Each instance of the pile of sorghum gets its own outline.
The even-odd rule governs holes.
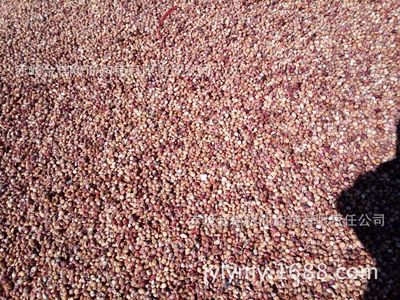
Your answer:
[[[223,263],[241,266],[263,266],[273,263],[326,265],[329,273],[339,266],[374,265],[373,260],[349,227],[337,223],[307,224],[292,222],[279,226],[264,219],[294,218],[314,215],[337,216],[336,201],[341,191],[350,187],[358,176],[393,158],[395,151],[395,128],[399,113],[399,24],[400,6],[397,1],[226,1],[103,1],[97,0],[45,1],[0,1],[0,295],[8,299],[73,299],[78,298],[119,299],[305,299],[360,299],[368,280],[306,280],[280,279],[274,268],[263,282],[247,280],[227,282],[219,279],[206,285],[205,270]],[[231,225],[235,217],[252,221]],[[202,222],[209,215],[219,222]]]

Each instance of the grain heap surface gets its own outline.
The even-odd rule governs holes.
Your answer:
[[[399,25],[400,5],[397,1],[283,1],[82,1],[0,1],[0,296],[17,299],[95,298],[130,299],[279,299],[360,299],[368,279],[342,280],[333,277],[308,280],[279,277],[279,264],[324,265],[331,276],[339,266],[352,267],[374,265],[374,260],[351,228],[336,222],[302,223],[308,216],[338,216],[337,199],[342,191],[352,186],[357,177],[395,157],[396,124],[399,114]],[[212,278],[208,270],[223,265],[271,267],[264,280]],[[275,220],[286,219],[284,226]]]

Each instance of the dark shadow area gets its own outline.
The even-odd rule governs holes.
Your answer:
[[[366,250],[371,254],[376,261],[378,270],[378,277],[370,279],[363,299],[400,299],[400,220],[399,220],[400,208],[400,121],[397,126],[397,150],[395,159],[381,164],[376,170],[367,173],[359,177],[351,188],[342,192],[338,200],[337,205],[339,212],[348,220],[356,220],[351,228],[353,229]],[[383,224],[379,224],[382,220]]]

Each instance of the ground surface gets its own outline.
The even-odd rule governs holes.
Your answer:
[[[322,215],[331,219],[338,214],[336,202],[341,192],[352,186],[357,177],[395,156],[396,124],[399,115],[399,24],[400,4],[396,1],[262,1],[86,1],[0,1],[0,256],[1,296],[18,299],[71,297],[191,299],[195,296],[202,299],[360,299],[368,279],[340,280],[334,277],[297,281],[291,278],[279,278],[277,263],[288,267],[295,263],[327,266],[330,276],[339,267],[358,267],[374,265],[374,260],[351,228],[333,221],[302,222],[312,216]],[[232,281],[210,272],[224,263],[240,267],[272,267],[263,281],[239,278]],[[176,9],[162,17],[175,4]],[[276,221],[286,219],[284,226]]]

